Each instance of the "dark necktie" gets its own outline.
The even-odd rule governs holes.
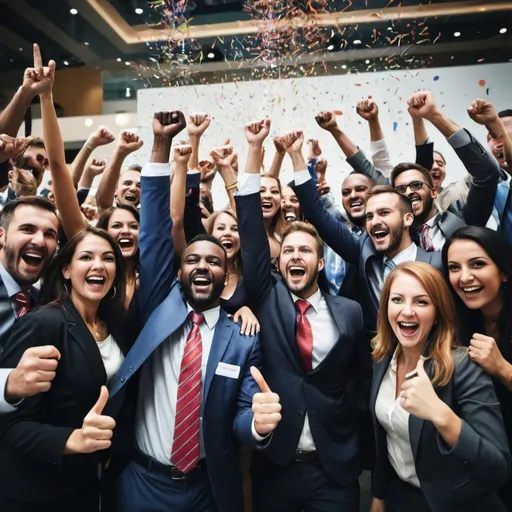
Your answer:
[[[185,474],[196,467],[199,461],[200,451],[200,433],[201,385],[202,351],[202,341],[200,327],[204,320],[204,315],[193,311],[189,313],[189,318],[193,324],[186,341],[181,364],[178,386],[174,435],[171,456],[172,464]]]
[[[294,303],[298,313],[296,319],[296,336],[297,342],[303,361],[306,372],[310,372],[312,368],[313,335],[311,325],[305,313],[311,308],[311,304],[305,300],[299,299]]]

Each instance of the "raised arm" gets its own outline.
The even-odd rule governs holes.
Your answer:
[[[246,137],[249,144],[249,148],[245,173],[240,177],[239,188],[236,198],[236,207],[241,246],[241,255],[243,263],[243,276],[245,290],[250,304],[258,310],[265,301],[272,288],[271,259],[269,243],[265,230],[260,195],[260,179],[261,153],[263,142],[268,135],[270,128],[270,120],[263,120],[246,125],[245,130]]]
[[[94,150],[98,147],[112,143],[115,139],[112,133],[105,127],[99,127],[95,132],[90,135],[85,143],[82,147],[72,163],[70,167],[72,175],[73,184],[76,189],[84,171],[88,160]]]
[[[303,137],[302,132],[293,132],[290,136],[292,141],[287,150],[293,163],[295,180],[292,186],[299,200],[305,218],[314,225],[323,241],[345,260],[357,265],[359,258],[359,243],[352,235],[350,231],[343,222],[336,219],[328,212],[321,200],[315,185],[308,172],[302,153],[302,145]]]
[[[372,99],[367,99],[358,103],[356,110],[361,118],[368,122],[370,134],[370,141],[371,155],[374,166],[382,171],[383,175],[388,179],[393,168],[393,164],[390,157],[389,152],[379,118],[379,109],[377,103]]]
[[[192,148],[192,155],[189,164],[189,168],[194,170],[199,168],[199,153],[200,139],[211,124],[211,119],[207,113],[194,113],[189,116],[188,126],[187,126],[189,138],[189,143]]]
[[[69,239],[85,227],[86,223],[83,219],[70,173],[65,161],[64,145],[53,102],[51,90],[41,95],[41,102],[43,137],[45,142],[51,173],[55,200],[60,216],[65,235]],[[44,68],[53,83],[55,68],[55,61],[50,61],[48,68]]]
[[[109,208],[114,204],[115,193],[124,160],[132,153],[139,150],[143,146],[143,141],[136,134],[126,131],[120,133],[118,145],[114,152],[97,190],[96,198],[98,209],[98,215],[100,216]]]
[[[225,187],[229,200],[229,208],[236,213],[235,195],[238,189],[237,176],[232,166],[234,158],[236,157],[231,146],[222,146],[211,151],[210,155],[218,169],[218,171],[224,181]]]
[[[286,154],[286,150],[282,143],[282,137],[276,136],[273,140],[276,151],[270,168],[268,174],[273,177],[279,178],[280,173],[283,161]]]
[[[140,257],[140,276],[139,301],[143,318],[147,318],[154,308],[164,299],[170,288],[175,277],[174,270],[174,258],[175,252],[172,234],[172,220],[169,213],[170,197],[170,173],[169,156],[173,138],[185,128],[186,122],[183,113],[178,111],[168,112],[156,112],[153,119],[153,145],[149,164],[142,170],[141,185],[141,216],[139,241]]]
[[[175,169],[171,185],[170,202],[170,212],[173,224],[172,229],[172,235],[174,242],[176,256],[180,257],[187,243],[185,235],[184,224],[185,202],[187,178],[187,168],[192,152],[192,146],[188,145],[175,146],[174,153],[174,157]]]
[[[418,107],[420,109],[423,103],[421,95],[415,94],[408,99],[408,111],[412,120],[415,141],[416,151],[416,163],[423,166],[430,171],[434,163],[434,158],[433,153],[434,147],[434,143],[429,141],[428,133],[426,128],[424,119],[418,114]]]

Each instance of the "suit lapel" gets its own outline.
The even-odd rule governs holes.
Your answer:
[[[416,261],[418,261],[426,263],[430,263],[430,253],[426,252],[422,247],[418,246],[417,249],[416,257]]]
[[[296,322],[297,314],[292,296],[287,287],[283,283],[283,286],[286,291],[285,300],[281,301],[279,305],[280,315],[283,322],[285,332],[285,336],[289,343],[292,354],[292,358],[297,366],[303,372],[305,371],[303,362],[297,342],[296,335]]]
[[[219,319],[215,328],[207,364],[204,386],[204,394],[203,405],[205,404],[208,396],[212,381],[219,363],[223,357],[233,333],[234,324],[227,316],[225,312],[221,309]]]
[[[388,369],[390,362],[392,358],[392,354],[387,356],[381,361],[374,365],[373,371],[373,375],[372,384],[370,395],[370,410],[374,411],[378,392],[381,386],[382,381]]]
[[[106,383],[106,373],[99,349],[92,335],[72,303],[69,301],[65,304],[64,311],[68,321],[70,335],[83,353],[96,377]]]

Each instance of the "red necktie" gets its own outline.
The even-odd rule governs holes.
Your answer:
[[[306,314],[307,310],[311,308],[311,304],[305,300],[299,299],[294,303],[298,313],[296,323],[296,336],[297,342],[303,361],[306,372],[310,372],[312,368],[313,335],[311,326]]]
[[[29,311],[30,303],[30,295],[25,291],[20,291],[15,296],[15,300],[18,307],[17,318],[21,318],[23,316]]]
[[[421,244],[425,251],[430,252],[436,251],[432,240],[429,233],[431,229],[431,226],[424,224],[421,228]]]
[[[200,437],[199,433],[200,425],[201,391],[202,341],[199,325],[204,321],[204,315],[191,311],[188,318],[193,322],[192,328],[187,338],[182,359],[178,386],[175,423],[174,436],[171,455],[172,464],[185,474],[196,467],[199,461],[200,449],[199,445]]]

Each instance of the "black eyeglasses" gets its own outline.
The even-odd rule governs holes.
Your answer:
[[[434,188],[427,183],[422,181],[414,181],[406,185],[403,185],[395,186],[395,190],[399,193],[401,194],[405,194],[407,190],[408,187],[409,189],[410,187],[411,191],[417,191],[421,189],[424,185],[430,188]]]

